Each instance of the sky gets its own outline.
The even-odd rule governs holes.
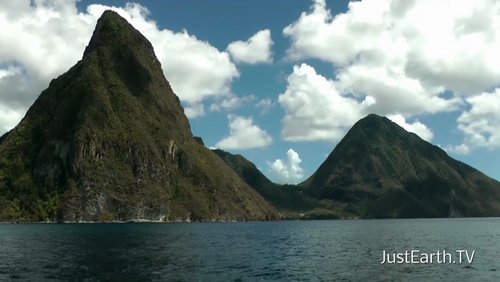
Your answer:
[[[300,183],[315,171],[355,122],[370,113],[386,116],[407,130],[444,149],[453,157],[470,165],[500,181],[500,5],[499,1],[439,0],[400,1],[392,0],[334,1],[330,0],[300,1],[276,0],[231,1],[214,0],[126,1],[82,0],[1,0],[0,8],[0,134],[14,128],[43,89],[47,88],[50,81],[66,71],[80,59],[100,15],[107,9],[115,10],[150,40],[161,63],[165,76],[180,99],[195,135],[203,138],[205,145],[245,156],[273,181],[280,183]]]

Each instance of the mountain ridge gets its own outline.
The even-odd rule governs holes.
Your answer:
[[[452,158],[442,149],[405,130],[387,118],[371,114],[356,123],[313,174],[299,185],[280,185],[273,183],[252,163],[243,157],[219,150],[211,151],[205,147],[201,138],[194,136],[181,104],[164,75],[151,43],[116,12],[106,10],[99,20],[81,59],[65,73],[54,79],[39,96],[16,127],[0,137],[0,221],[142,221],[215,221],[280,219],[275,207],[287,218],[353,218],[500,216],[500,183],[468,165]]]
[[[485,175],[476,169],[447,155],[444,150],[422,139],[418,135],[409,132],[387,118],[371,114],[356,123],[313,174],[299,185],[278,185],[271,182],[249,161],[242,156],[216,150],[217,154],[249,184],[288,218],[348,218],[439,217],[479,216],[500,216],[500,182]]]
[[[251,161],[239,154],[234,154],[218,149],[212,150],[230,167],[248,184],[254,188],[259,193],[271,204],[276,207],[284,219],[328,219],[351,218],[355,216],[351,213],[343,211],[337,206],[332,205],[330,201],[326,200],[322,201],[312,198],[300,186],[287,184],[282,185],[274,183],[267,178]]]

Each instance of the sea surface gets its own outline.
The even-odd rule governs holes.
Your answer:
[[[303,221],[227,223],[116,224],[56,224],[0,225],[0,281],[388,281],[500,281],[500,218],[470,219],[414,219]],[[407,250],[418,250],[429,253],[446,250],[455,256],[455,250],[475,251],[473,262],[418,264],[381,264],[383,250],[390,252],[403,252]]]

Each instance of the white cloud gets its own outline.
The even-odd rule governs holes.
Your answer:
[[[246,41],[237,41],[233,42],[228,45],[227,50],[231,55],[232,58],[237,62],[245,63],[249,64],[266,63],[272,62],[271,47],[273,43],[271,37],[271,33],[269,29],[265,29],[258,32],[251,37]]]
[[[431,114],[465,109],[466,101],[475,109],[463,113],[459,122],[459,128],[466,136],[465,146],[455,146],[456,151],[467,152],[474,146],[497,147],[497,134],[493,132],[495,118],[485,124],[475,113],[481,109],[482,93],[500,85],[500,2],[485,0],[480,1],[454,0],[434,1],[430,0],[414,1],[354,1],[349,3],[347,12],[333,16],[323,0],[315,0],[310,11],[302,13],[298,19],[283,29],[283,34],[292,41],[286,57],[293,60],[313,58],[331,63],[336,70],[330,82],[331,89],[327,92],[350,100],[349,104],[357,115],[372,112],[382,115],[400,114],[407,118],[426,113]],[[338,103],[326,99],[322,101],[331,105],[313,102],[317,88],[311,85],[308,89],[295,89],[294,99],[300,112],[280,101],[286,112],[283,131],[287,140],[311,140],[326,139],[340,134],[336,127],[327,122],[320,127],[318,121],[330,119],[323,113],[328,109],[336,115],[333,109]],[[432,137],[431,131],[424,125],[417,122],[404,125],[428,140]],[[322,135],[316,130],[300,129],[305,125],[327,129]],[[296,129],[290,128],[293,123],[298,124]],[[294,88],[289,83],[287,91]],[[311,113],[317,108],[317,113]],[[367,103],[358,103],[363,100]],[[343,125],[351,123],[346,121]]]
[[[230,95],[216,101],[210,105],[210,110],[215,112],[228,111],[233,111],[247,104],[253,103],[254,107],[260,109],[261,114],[267,113],[274,105],[270,98],[266,98],[256,101],[256,96],[252,95],[242,96]]]
[[[298,66],[294,66],[293,73],[289,75],[287,88],[285,92],[279,95],[278,101],[285,111],[285,116],[282,121],[283,125],[282,136],[286,141],[303,141],[326,140],[334,142],[340,140],[344,135],[348,128],[363,116],[363,110],[375,102],[370,98],[360,102],[353,98],[341,95],[335,88],[334,82],[316,73],[314,68],[306,64]]]
[[[39,79],[34,79],[26,74],[23,69],[17,66],[8,66],[4,69],[0,69],[0,89],[2,90],[0,93],[0,105],[11,108],[11,110],[23,110],[33,99],[31,91],[33,91],[35,86],[37,86],[41,83]]]
[[[366,68],[384,68],[386,73],[394,72],[405,79],[416,79],[424,89],[431,90],[432,95],[438,95],[441,90],[447,89],[461,95],[470,95],[484,90],[497,83],[500,75],[500,56],[497,51],[500,46],[500,2],[487,0],[479,1],[456,0],[440,1],[425,0],[417,1],[362,1],[350,2],[348,11],[333,17],[325,4],[325,0],[316,0],[310,12],[302,13],[298,20],[286,27],[282,32],[293,41],[287,55],[293,59],[316,58],[333,63],[342,68],[361,65]]]
[[[260,148],[268,146],[272,143],[272,138],[263,130],[253,123],[253,119],[249,117],[247,118],[235,115],[228,115],[229,123],[229,136],[225,137],[216,144],[215,147],[223,149],[245,149]]]
[[[393,70],[388,69],[384,67],[377,67],[358,65],[352,65],[340,71],[335,82],[337,89],[342,93],[350,93],[358,97],[364,97],[369,94],[377,103],[370,109],[374,112],[384,115],[398,112],[409,116],[422,113],[434,113],[450,111],[457,109],[461,102],[458,98],[443,99],[436,94],[442,90],[425,89],[420,81],[406,76]]]
[[[188,35],[186,31],[181,34],[163,30],[161,33],[151,36],[155,50],[159,59],[162,63],[165,75],[171,84],[173,89],[180,99],[189,103],[197,103],[207,98],[224,96],[230,94],[230,84],[239,74],[234,64],[230,61],[229,56],[226,52],[221,52],[206,42],[201,41],[192,36]]]
[[[301,180],[304,175],[303,170],[300,166],[301,160],[298,153],[292,149],[287,150],[287,160],[277,159],[272,162],[268,162],[268,165],[271,171],[277,178],[279,182],[284,183],[294,184]]]
[[[265,98],[258,101],[254,106],[261,109],[261,114],[264,114],[270,111],[270,110],[274,105],[273,100],[269,98]]]
[[[234,110],[240,107],[245,104],[255,100],[255,96],[251,95],[245,96],[237,96],[231,95],[228,97],[226,97],[219,101],[217,101],[210,106],[210,110],[212,111],[216,111],[218,112],[223,110],[230,111]]]
[[[184,111],[185,115],[189,118],[196,118],[205,115],[205,111],[204,106],[202,103],[194,103],[190,104],[186,105],[188,106],[184,106]]]
[[[421,138],[427,141],[431,141],[433,137],[433,132],[424,124],[423,124],[417,120],[413,123],[408,123],[403,115],[397,114],[395,115],[390,115],[386,117],[388,118],[406,130],[406,131],[411,132],[416,134]]]
[[[448,146],[444,148],[447,152],[461,155],[465,155],[469,154],[470,150],[469,146],[465,144],[459,144],[461,145],[449,146]]]
[[[22,116],[19,111],[16,111],[5,108],[2,106],[0,106],[0,125],[2,126],[0,129],[0,136],[7,131],[8,131],[12,128],[21,120]]]
[[[317,73],[314,68],[306,64],[294,67],[293,73],[289,75],[287,88],[285,92],[279,95],[278,101],[285,110],[285,116],[282,121],[283,125],[282,136],[286,141],[305,141],[326,140],[332,142],[336,142],[340,140],[354,123],[367,114],[374,112],[385,115],[406,130],[415,133],[425,140],[430,141],[433,137],[432,131],[418,120],[412,123],[408,123],[403,115],[395,114],[397,107],[384,109],[385,105],[379,106],[380,102],[371,96],[365,96],[362,100],[358,97],[353,97],[346,93],[338,91],[336,81],[330,80]],[[406,102],[411,105],[412,100]]]
[[[184,31],[179,33],[159,28],[154,21],[148,18],[149,12],[146,8],[138,4],[130,3],[122,7],[113,7],[97,4],[88,6],[86,11],[78,13],[75,0],[62,1],[48,0],[46,1],[0,1],[0,43],[0,89],[0,106],[16,112],[15,116],[22,116],[29,106],[52,79],[66,71],[80,59],[91,36],[97,20],[105,9],[115,10],[150,40],[161,63],[165,74],[175,92],[183,102],[194,105],[199,108],[197,104],[208,98],[227,95],[230,91],[230,85],[233,79],[239,76],[237,68],[231,61],[228,52],[218,50],[207,42],[200,40]],[[0,128],[8,127],[7,123],[0,121]]]
[[[0,49],[0,107],[2,111],[2,117],[0,121],[0,132],[10,129],[18,123],[30,105],[40,93],[47,86],[49,81],[66,70],[80,58],[92,32],[91,28],[85,21],[89,17],[83,16],[77,17],[75,1],[58,2],[54,1],[38,1],[31,6],[29,1],[0,1],[0,40],[1,44]],[[82,39],[82,35],[90,34],[86,39]]]
[[[463,112],[458,119],[458,127],[465,135],[465,146],[474,148],[475,147],[500,148],[500,88],[497,88],[491,92],[483,93],[477,96],[468,98],[467,103],[471,106],[470,110]]]
[[[426,112],[433,113],[456,109],[460,102],[458,98],[445,99],[440,96],[447,87],[443,84],[428,83],[417,77],[409,76],[407,62],[415,57],[415,46],[420,46],[418,39],[427,39],[426,34],[418,34],[417,38],[410,30],[415,24],[401,15],[402,11],[418,4],[408,4],[392,3],[388,1],[370,1],[350,2],[348,12],[333,17],[322,0],[317,0],[309,13],[303,13],[297,21],[286,27],[283,31],[285,36],[290,37],[292,44],[287,54],[293,59],[316,58],[335,64],[337,68],[336,83],[337,90],[343,93],[351,93],[357,97],[372,96],[377,102],[372,111],[381,114],[389,114],[397,112],[407,115]]]

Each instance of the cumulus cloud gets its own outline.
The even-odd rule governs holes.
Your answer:
[[[18,123],[30,105],[46,86],[51,79],[57,76],[67,69],[80,58],[86,44],[90,37],[92,30],[87,22],[90,16],[86,15],[77,16],[76,5],[75,1],[39,1],[30,5],[30,1],[0,1],[0,39],[2,43],[0,47],[0,108],[2,112],[2,118],[0,118],[0,131],[8,130]],[[84,41],[81,35],[89,35]]]
[[[302,179],[304,175],[303,170],[300,166],[301,161],[300,157],[298,153],[292,149],[287,150],[287,160],[277,159],[272,162],[267,162],[271,172],[277,177],[278,181],[282,183],[295,184]]]
[[[283,126],[282,137],[288,141],[307,141],[324,140],[337,141],[343,137],[348,128],[363,116],[363,111],[376,102],[370,98],[360,101],[350,97],[341,95],[335,87],[334,82],[316,73],[314,68],[306,64],[298,66],[294,66],[293,73],[289,75],[287,80],[288,84],[285,92],[279,95],[278,101],[285,110],[285,116],[282,121]]]
[[[184,111],[185,115],[189,118],[196,118],[205,115],[205,109],[203,104],[198,102],[199,103],[192,103],[185,106],[184,107]]]
[[[458,145],[454,145],[448,146],[444,148],[447,152],[455,154],[464,155],[465,155],[469,154],[470,150],[469,146],[465,144],[462,144]]]
[[[459,126],[457,127],[465,134],[465,143],[460,146],[473,147],[500,148],[500,88],[496,88],[491,92],[486,92],[476,96],[468,98],[467,103],[472,107],[467,111],[463,112],[458,119]]]
[[[159,28],[149,17],[150,12],[140,4],[129,3],[122,7],[114,7],[102,5],[89,5],[85,11],[77,11],[76,0],[61,1],[48,0],[46,1],[0,1],[0,39],[2,43],[0,47],[0,106],[14,113],[9,114],[12,118],[22,116],[29,106],[52,79],[64,72],[79,60],[91,36],[97,20],[105,9],[113,9],[124,17],[150,40],[161,63],[165,74],[177,95],[189,106],[193,103],[195,110],[200,108],[198,104],[208,98],[228,95],[232,80],[240,75],[237,68],[231,61],[228,52],[218,50],[207,42],[199,39],[185,31],[179,32]],[[0,128],[12,127],[12,121],[5,122],[3,118],[0,122]]]
[[[381,110],[377,100],[371,96],[365,96],[362,100],[346,93],[337,90],[337,82],[326,78],[316,72],[314,68],[306,64],[294,67],[293,73],[289,75],[287,88],[285,92],[279,95],[278,101],[285,110],[285,116],[282,121],[283,125],[282,136],[286,141],[306,141],[325,140],[333,142],[339,141],[353,124],[364,116],[372,112],[376,112],[380,114],[394,113],[396,109]],[[389,114],[388,117],[406,130],[417,134],[423,139],[430,141],[433,137],[432,131],[425,125],[418,121],[407,123],[404,116],[400,114]]]
[[[391,115],[386,117],[388,118],[406,130],[406,131],[411,132],[416,134],[421,138],[427,141],[431,141],[433,137],[433,133],[427,126],[420,122],[418,120],[412,123],[408,123],[403,115],[397,114],[395,115]]]
[[[4,133],[8,131],[12,128],[21,120],[22,116],[19,111],[17,111],[11,110],[2,106],[0,106],[0,125],[2,126],[0,129],[0,136]]]
[[[273,44],[271,37],[271,33],[269,29],[265,29],[258,32],[251,37],[246,41],[237,41],[233,42],[228,45],[227,50],[231,55],[232,58],[237,62],[251,64],[264,63],[268,63],[272,62],[271,47]]]
[[[212,111],[216,111],[218,112],[223,110],[230,111],[234,110],[238,108],[247,103],[251,102],[255,100],[255,96],[251,95],[245,96],[239,96],[231,95],[229,96],[224,98],[211,104],[210,109]]]
[[[354,1],[349,3],[347,12],[333,16],[323,0],[315,0],[309,11],[303,12],[297,20],[283,29],[283,34],[292,41],[286,57],[293,60],[313,58],[331,63],[335,68],[334,77],[329,81],[334,95],[350,99],[357,114],[371,112],[386,115],[400,114],[408,119],[420,114],[462,110],[469,104],[477,109],[464,112],[458,122],[469,143],[482,144],[491,148],[497,142],[491,128],[492,122],[478,130],[478,119],[474,113],[479,110],[483,95],[477,95],[500,85],[500,55],[497,51],[500,46],[500,3],[496,1],[433,1],[429,0],[415,1]],[[300,127],[306,119],[308,124],[324,115],[324,110],[332,107],[310,102],[315,96],[311,94],[312,89],[296,89],[295,97],[306,96],[302,110],[305,114],[298,113],[290,114],[290,102],[286,105],[280,100],[287,113],[283,120],[285,137],[294,135],[293,140],[305,140],[322,139],[311,130],[295,130],[302,131],[292,135],[287,125],[296,122]],[[431,138],[427,126],[415,124],[403,124],[412,130],[420,132],[421,137]],[[339,135],[329,125],[323,127],[330,127],[324,135]],[[368,98],[373,103],[363,109],[359,109]],[[465,145],[456,149],[464,152],[471,148],[470,144],[465,150]],[[316,117],[309,113],[319,107]],[[289,83],[287,91],[293,88]],[[296,74],[295,68],[290,78]],[[492,121],[498,119],[499,112]]]
[[[293,41],[288,53],[291,58],[316,58],[331,62],[341,67],[353,65],[368,67],[383,67],[411,79],[416,79],[426,88],[438,90],[444,88],[460,94],[474,94],[485,89],[498,82],[500,71],[500,55],[496,51],[500,45],[500,2],[487,0],[470,2],[466,0],[450,1],[434,1],[430,0],[416,1],[357,1],[349,3],[348,11],[333,17],[326,7],[325,0],[316,0],[310,12],[302,13],[298,20],[286,27],[282,32]]]
[[[416,46],[420,46],[418,39],[422,38],[427,39],[426,35],[427,30],[422,31],[417,36],[408,30],[414,26],[414,22],[403,15],[401,10],[406,10],[418,5],[408,3],[404,5],[387,1],[374,2],[370,1],[350,2],[348,12],[333,17],[327,8],[323,0],[319,0],[314,3],[311,12],[303,13],[297,21],[286,27],[283,31],[293,42],[287,54],[293,59],[316,58],[335,64],[337,68],[336,84],[338,91],[347,92],[360,97],[371,95],[377,102],[377,106],[372,110],[381,114],[392,114],[396,108],[402,114],[412,114],[426,112],[433,113],[455,109],[460,103],[459,98],[445,99],[440,96],[445,91],[447,85],[426,83],[421,78],[408,75],[407,60],[415,58]]]
[[[274,105],[272,99],[268,98],[257,100],[257,97],[255,95],[237,96],[232,94],[225,97],[219,99],[214,102],[210,105],[210,110],[214,112],[229,111],[233,111],[245,105],[253,103],[253,106],[258,109],[260,109],[260,113],[264,114],[270,111],[270,110]]]
[[[342,93],[349,93],[357,97],[364,97],[369,94],[377,103],[370,109],[373,111],[383,115],[390,114],[397,112],[407,115],[412,115],[422,113],[432,113],[445,112],[457,109],[461,102],[461,100],[457,98],[444,99],[438,95],[435,90],[425,88],[419,80],[408,77],[402,74],[384,67],[371,67],[360,65],[352,65],[340,71],[335,82],[337,89]]]
[[[261,114],[264,114],[270,111],[270,110],[274,105],[273,100],[269,98],[265,98],[258,101],[255,105],[255,107],[259,108],[261,110]]]
[[[267,132],[263,130],[253,123],[253,119],[250,117],[247,118],[245,117],[234,115],[228,115],[229,123],[229,136],[225,137],[216,144],[215,147],[223,149],[246,149],[259,148],[266,147],[272,143],[272,139]]]

